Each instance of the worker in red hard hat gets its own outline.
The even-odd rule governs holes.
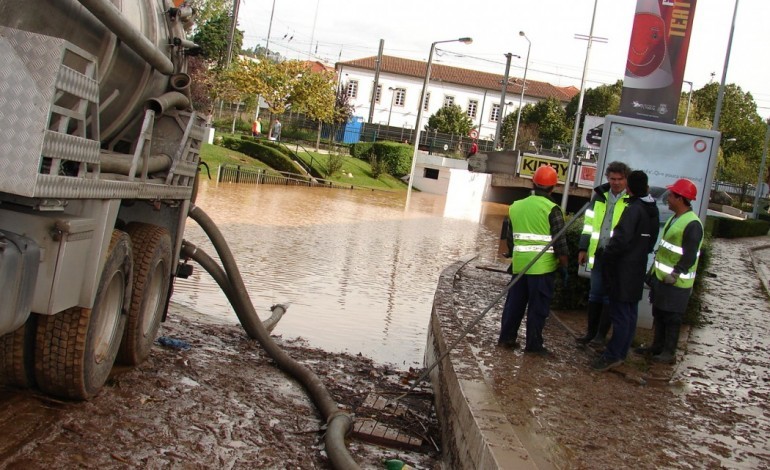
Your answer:
[[[565,237],[553,238],[564,228],[564,218],[560,207],[549,198],[558,181],[557,173],[552,166],[541,166],[535,172],[532,179],[534,188],[532,194],[526,198],[514,202],[509,209],[509,216],[511,224],[512,252],[511,271],[514,277],[519,274],[524,273],[509,289],[503,311],[498,346],[514,349],[520,345],[517,341],[518,331],[526,311],[527,316],[525,352],[541,355],[547,355],[548,351],[543,345],[542,332],[550,312],[550,303],[553,296],[555,272],[559,271],[563,283],[567,280],[568,247]],[[542,257],[536,257],[543,251]],[[545,249],[552,242],[552,246]]]
[[[676,352],[681,324],[693,288],[704,231],[701,220],[692,209],[691,204],[697,197],[697,188],[692,181],[682,178],[669,185],[668,206],[674,213],[665,224],[653,265],[653,276],[651,276],[651,289],[654,337],[651,345],[637,348],[636,352],[651,357],[653,361],[671,364],[676,363]]]

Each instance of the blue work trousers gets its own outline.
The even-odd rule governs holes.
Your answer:
[[[596,257],[596,259],[590,273],[590,288],[588,298],[589,302],[594,303],[600,303],[607,304],[609,300],[603,285],[602,272],[602,262],[601,255]]]
[[[543,347],[542,332],[550,312],[550,305],[554,290],[554,273],[536,275],[524,275],[509,289],[503,311],[501,321],[500,342],[513,342],[516,338],[526,310],[527,315],[526,328],[526,349],[530,351],[540,351]]]
[[[603,354],[606,359],[611,362],[617,360],[625,360],[635,335],[638,316],[638,302],[621,302],[610,300],[609,307],[612,326],[612,335]]]

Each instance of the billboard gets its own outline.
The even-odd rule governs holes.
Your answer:
[[[682,1],[676,0],[637,0],[636,9],[626,65],[623,90],[621,96],[620,115],[658,122],[675,123],[677,115],[696,3],[696,0]]]
[[[587,148],[591,150],[598,150],[601,145],[604,117],[586,115],[584,119],[581,143],[581,147]]]
[[[566,176],[568,167],[568,160],[561,158],[549,156],[523,153],[519,161],[518,176],[526,178],[532,178],[535,172],[540,166],[549,165],[555,169],[558,176],[558,181],[563,184],[566,180]]]

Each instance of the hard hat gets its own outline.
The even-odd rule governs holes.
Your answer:
[[[535,172],[533,177],[533,181],[536,185],[547,187],[556,185],[558,181],[556,170],[551,166],[546,165],[538,167]]]
[[[697,189],[694,183],[688,179],[684,178],[676,180],[672,185],[667,186],[667,189],[671,190],[672,192],[685,198],[692,201],[696,200],[697,193]]]

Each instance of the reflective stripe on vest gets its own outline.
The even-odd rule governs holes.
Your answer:
[[[602,223],[606,212],[606,200],[610,194],[609,190],[603,193],[605,200],[603,201],[596,199],[593,204],[593,208],[586,210],[582,235],[591,235],[587,252],[588,264],[588,269],[592,269],[594,264],[596,248],[598,247]],[[620,219],[620,217],[627,206],[627,201],[630,196],[625,193],[615,204],[612,216],[611,228],[614,229]],[[610,236],[613,235],[611,230]]]
[[[656,277],[662,281],[667,275],[672,273],[675,266],[683,255],[682,242],[685,228],[692,222],[696,220],[699,224],[703,223],[691,209],[683,214],[672,223],[673,216],[668,220],[664,226],[664,234],[660,241],[653,265]],[[696,276],[702,242],[702,238],[699,243],[695,261],[693,265],[688,272],[680,273],[676,281],[673,285],[680,288],[692,288]]]
[[[542,196],[533,195],[515,202],[510,206],[509,211],[513,232],[512,236],[513,240],[512,272],[516,274],[522,271],[551,241],[549,214],[556,204],[547,198]],[[551,246],[525,273],[532,275],[550,273],[555,271],[558,263],[554,250]]]

